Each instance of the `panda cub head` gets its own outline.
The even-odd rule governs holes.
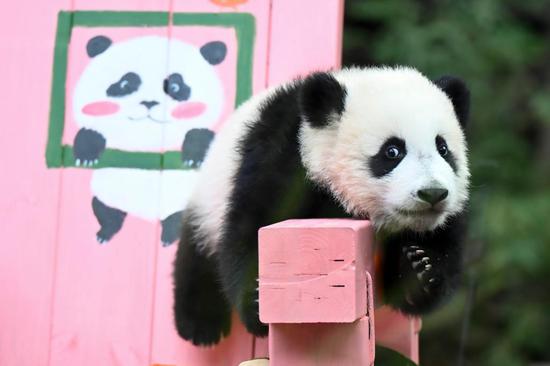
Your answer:
[[[419,232],[433,230],[445,224],[446,220],[462,210],[468,197],[469,174],[466,143],[463,129],[468,117],[469,93],[462,81],[452,77],[445,77],[433,82],[412,68],[371,68],[367,69],[349,69],[327,74],[323,73],[314,74],[305,80],[300,95],[300,105],[303,122],[300,132],[301,158],[311,179],[330,190],[349,213],[362,217],[369,217],[376,228],[392,232],[407,229]]]
[[[194,128],[212,128],[218,121],[224,106],[224,92],[221,79],[215,67],[226,59],[227,47],[222,41],[211,41],[199,47],[180,40],[157,36],[141,36],[118,42],[114,42],[106,36],[95,36],[88,41],[85,52],[90,59],[76,84],[73,96],[73,113],[79,126],[92,129],[102,134],[106,139],[109,147],[131,150],[152,150],[166,148],[179,148],[187,131]]]

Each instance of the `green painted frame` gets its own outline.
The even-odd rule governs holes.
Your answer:
[[[68,57],[68,45],[70,41],[72,29],[76,26],[89,27],[137,27],[168,26],[170,22],[170,13],[166,12],[97,11],[77,11],[71,12],[59,11],[58,18],[54,54],[52,85],[50,103],[49,125],[46,152],[46,164],[48,168],[65,167],[76,167],[74,159],[72,146],[62,143],[65,119],[66,84]],[[255,17],[249,13],[172,13],[172,26],[192,25],[234,28],[237,40],[237,79],[235,103],[235,108],[252,95],[253,54],[256,31]],[[163,153],[147,152],[136,152],[113,149],[106,149],[96,165],[81,168],[98,168],[111,167],[149,169],[190,169],[183,166],[180,156],[180,151],[168,151]]]

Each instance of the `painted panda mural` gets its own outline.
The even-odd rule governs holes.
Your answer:
[[[100,35],[89,39],[85,51],[91,60],[77,81],[73,96],[73,115],[80,129],[74,139],[73,149],[76,166],[92,166],[97,163],[106,148],[130,151],[152,151],[181,150],[182,170],[151,170],[128,168],[100,168],[93,172],[91,187],[93,193],[92,208],[100,226],[97,236],[98,243],[107,243],[122,227],[127,213],[148,220],[162,220],[161,242],[166,246],[178,239],[182,212],[197,181],[198,170],[214,137],[213,127],[218,121],[224,105],[224,91],[215,67],[224,61],[228,50],[224,42],[216,41],[206,43],[200,48],[182,41],[158,36],[145,36],[114,43],[107,37]]]

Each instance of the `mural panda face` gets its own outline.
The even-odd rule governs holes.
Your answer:
[[[200,48],[178,40],[155,36],[140,37],[113,44],[106,36],[96,36],[87,43],[87,53],[92,58],[77,82],[73,96],[73,113],[79,126],[95,130],[103,135],[107,141],[107,146],[125,150],[142,150],[179,149],[187,131],[194,128],[211,128],[217,123],[224,105],[224,96],[222,83],[214,67],[225,59],[227,51],[225,43],[216,41],[205,44]]]

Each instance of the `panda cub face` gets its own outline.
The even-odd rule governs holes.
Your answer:
[[[456,79],[442,79],[437,86],[414,69],[402,68],[376,68],[367,70],[351,69],[335,73],[332,81],[306,80],[301,102],[304,116],[309,123],[303,124],[301,132],[301,151],[304,164],[312,179],[331,190],[349,212],[358,216],[368,216],[377,228],[392,231],[407,229],[418,231],[432,230],[444,224],[447,218],[461,211],[467,199],[469,175],[465,140],[461,125],[466,120],[468,93],[463,84]],[[314,108],[316,103],[325,106],[325,116]],[[318,89],[323,83],[325,92],[324,96]]]
[[[94,129],[104,135],[110,147],[143,150],[165,148],[179,148],[187,131],[193,128],[209,128],[217,122],[224,104],[222,84],[214,66],[223,61],[227,51],[224,43],[217,41],[211,42],[199,47],[174,39],[155,36],[139,37],[116,43],[103,36],[96,36],[89,41],[86,50],[91,59],[77,82],[73,97],[73,110],[77,123],[82,127]]]

